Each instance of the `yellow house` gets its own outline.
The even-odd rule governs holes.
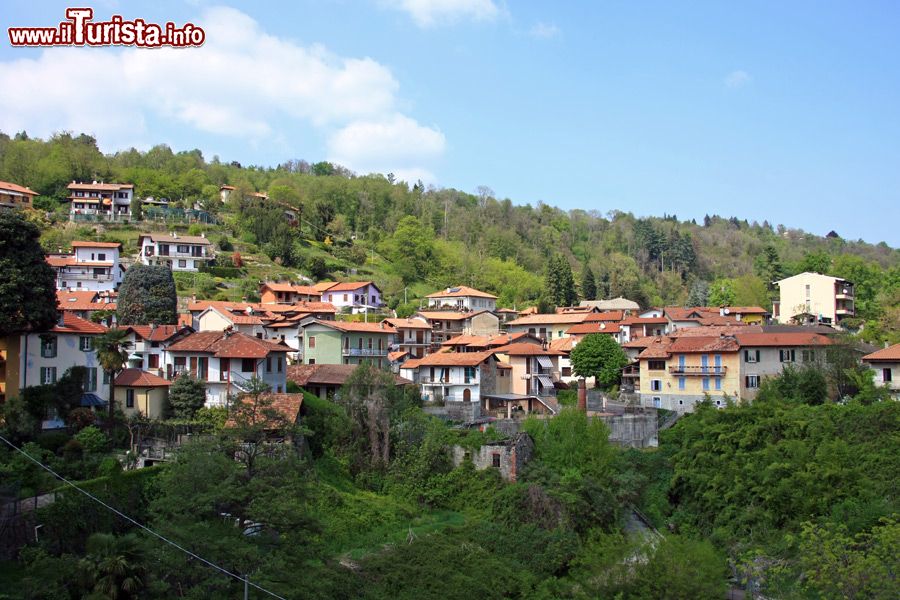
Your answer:
[[[724,406],[726,396],[736,401],[740,398],[741,382],[740,346],[734,337],[721,335],[711,336],[692,335],[680,337],[663,336],[655,338],[651,344],[639,354],[640,368],[640,392],[642,405],[682,412],[691,412],[695,404],[704,400],[708,395],[717,406]]]
[[[127,417],[137,414],[153,419],[159,419],[164,418],[168,401],[168,388],[172,383],[156,375],[134,368],[124,369],[115,380],[115,401]]]
[[[802,322],[808,320],[839,326],[841,319],[855,316],[855,302],[854,287],[852,283],[844,279],[811,272],[805,272],[775,282],[779,289],[779,302],[773,306],[773,315],[781,324],[788,324],[794,321]]]
[[[20,377],[20,364],[21,360],[20,349],[20,343],[21,337],[17,335],[13,335],[5,337],[0,337],[0,403],[9,398],[17,397],[19,393]]]

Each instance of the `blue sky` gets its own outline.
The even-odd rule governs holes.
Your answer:
[[[159,22],[194,22],[208,30],[203,49],[167,50],[107,49],[19,49],[0,44],[0,89],[20,91],[0,94],[0,130],[44,136],[59,130],[86,130],[97,135],[104,151],[163,142],[178,150],[199,147],[206,156],[270,166],[290,158],[331,159],[362,173],[378,170],[472,192],[481,184],[518,203],[544,202],[562,207],[698,218],[708,213],[783,224],[823,235],[833,228],[845,238],[900,245],[900,35],[900,6],[893,2],[842,3],[832,2],[503,2],[496,0],[337,0],[282,3],[202,2],[87,2],[101,19],[113,14]],[[7,2],[2,26],[51,25],[63,19],[66,2]]]

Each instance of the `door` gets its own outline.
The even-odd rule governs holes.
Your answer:
[[[471,392],[469,388],[465,388],[463,394],[463,401],[469,403],[467,402],[471,402]]]
[[[228,381],[230,378],[230,358],[220,358],[220,381]]]
[[[704,373],[708,372],[708,355],[703,355],[701,356],[701,360],[702,372]]]
[[[717,373],[721,373],[722,362],[721,359],[721,355],[715,355],[714,358],[715,372]]]

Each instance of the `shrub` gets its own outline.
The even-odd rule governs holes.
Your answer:
[[[108,438],[100,429],[92,425],[84,428],[82,431],[75,435],[74,439],[79,443],[86,452],[93,453],[99,453],[104,451],[108,448],[109,442]]]
[[[49,431],[40,434],[36,439],[36,443],[41,447],[55,454],[59,452],[62,447],[69,441],[70,436],[64,432],[60,431]]]

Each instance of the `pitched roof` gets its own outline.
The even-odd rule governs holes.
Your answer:
[[[667,324],[669,320],[664,317],[629,317],[620,322],[623,325],[635,325],[658,324]]]
[[[604,321],[609,322],[617,322],[623,320],[625,317],[625,311],[621,310],[615,310],[611,311],[605,311],[597,313],[591,313],[585,317],[585,322],[600,322]]]
[[[344,332],[370,333],[375,334],[395,334],[394,328],[389,325],[385,325],[383,322],[373,323],[368,323],[344,321],[327,321],[316,319],[309,324],[316,324],[321,325]]]
[[[232,311],[245,311],[249,308],[258,312],[281,313],[296,311],[297,312],[331,314],[338,312],[332,303],[324,302],[313,302],[301,301],[288,304],[270,304],[242,302],[199,300],[188,302],[188,311],[193,312],[201,312],[211,307],[221,310]]]
[[[531,356],[538,355],[553,356],[563,354],[559,351],[550,349],[544,349],[541,345],[524,342],[520,342],[499,347],[492,350],[492,352],[506,354],[510,356]]]
[[[558,338],[551,341],[549,345],[550,350],[566,354],[570,352],[575,345],[576,339],[572,337],[568,337],[564,338]]]
[[[166,387],[172,385],[169,381],[151,373],[135,368],[129,368],[124,370],[114,379],[115,386],[138,387]]]
[[[896,344],[866,355],[861,358],[865,361],[876,362],[883,361],[896,362],[900,361],[900,344]]]
[[[639,354],[639,358],[664,358],[673,354],[696,353],[729,352],[736,352],[740,349],[737,340],[732,336],[702,336],[679,337],[658,336],[654,338],[650,345]]]
[[[282,282],[263,282],[260,287],[264,287],[276,292],[291,292],[299,294],[308,295],[321,296],[321,292],[313,286],[309,286]]]
[[[617,298],[606,300],[582,300],[579,305],[596,307],[602,310],[639,310],[640,308],[638,303],[622,297],[617,297]]]
[[[620,325],[616,323],[602,322],[585,322],[571,326],[566,332],[568,336],[577,335],[585,335],[598,333],[601,334],[608,334],[613,335],[619,333],[621,329]]]
[[[314,364],[312,365],[290,365],[287,369],[287,379],[302,387],[310,385],[343,385],[359,365],[325,364]],[[395,375],[394,380],[397,385],[406,385],[414,383],[407,379]]]
[[[5,190],[33,196],[40,195],[34,191],[27,187],[16,184],[10,182],[0,181],[0,190]]]
[[[332,292],[341,291],[353,291],[371,285],[377,288],[377,287],[372,281],[362,281],[360,282],[319,282],[313,287],[317,290]]]
[[[493,352],[440,352],[430,354],[418,359],[415,359],[414,366],[477,366],[493,357]],[[412,368],[409,366],[413,361],[408,361],[402,365],[402,368]]]
[[[429,320],[448,320],[452,321],[457,320],[465,320],[484,313],[488,313],[491,311],[483,310],[476,311],[465,312],[455,311],[420,311],[415,314]]]
[[[79,183],[74,181],[67,185],[67,189],[72,190],[108,191],[118,191],[122,189],[130,189],[134,188],[134,184],[102,183],[93,182],[91,183]]]
[[[285,345],[249,336],[240,332],[218,331],[204,331],[192,333],[168,347],[169,352],[190,352],[207,353],[222,358],[264,358],[272,352],[288,352],[292,349]]]
[[[145,233],[138,236],[138,243],[141,244],[143,238],[148,238],[153,242],[160,243],[184,244],[207,245],[212,244],[208,239],[202,236],[198,236],[180,235],[174,236],[162,233]]]
[[[271,418],[270,410],[275,412],[288,423],[296,423],[298,419],[303,400],[303,393],[274,393],[268,392],[259,395],[261,408],[260,423],[276,427],[282,424]],[[251,396],[247,394],[240,394],[237,399],[240,403],[249,404],[253,401]],[[230,418],[225,425],[234,426],[235,422]]]
[[[409,355],[409,351],[395,351],[388,353],[388,358],[390,362],[396,362],[400,360]]]
[[[741,347],[751,347],[755,346],[766,347],[814,346],[831,344],[830,339],[823,335],[812,333],[738,333],[735,336]]]
[[[61,333],[80,334],[87,335],[94,334],[98,335],[106,333],[107,328],[103,325],[86,320],[76,316],[70,312],[64,310],[63,315],[63,321],[62,325],[58,324],[50,330],[54,333]]]
[[[759,325],[752,325],[731,321],[726,325],[713,325],[694,327],[688,327],[677,329],[667,334],[671,337],[704,337],[724,335],[735,335],[739,333],[763,333],[763,327]]]
[[[497,296],[466,286],[455,286],[447,288],[444,290],[427,295],[426,298],[438,298],[461,297],[477,297],[493,299],[497,300]]]
[[[183,326],[177,325],[130,325],[126,329],[133,331],[139,338],[153,342],[166,341],[189,329]]]
[[[91,248],[121,248],[123,244],[116,242],[103,242],[81,241],[77,240],[71,242],[71,247],[74,248],[82,247]]]
[[[554,324],[574,324],[584,322],[589,313],[571,313],[567,314],[535,314],[524,316],[508,322],[507,326],[539,325]]]
[[[398,329],[432,329],[432,326],[426,320],[415,318],[388,318],[383,321]]]

